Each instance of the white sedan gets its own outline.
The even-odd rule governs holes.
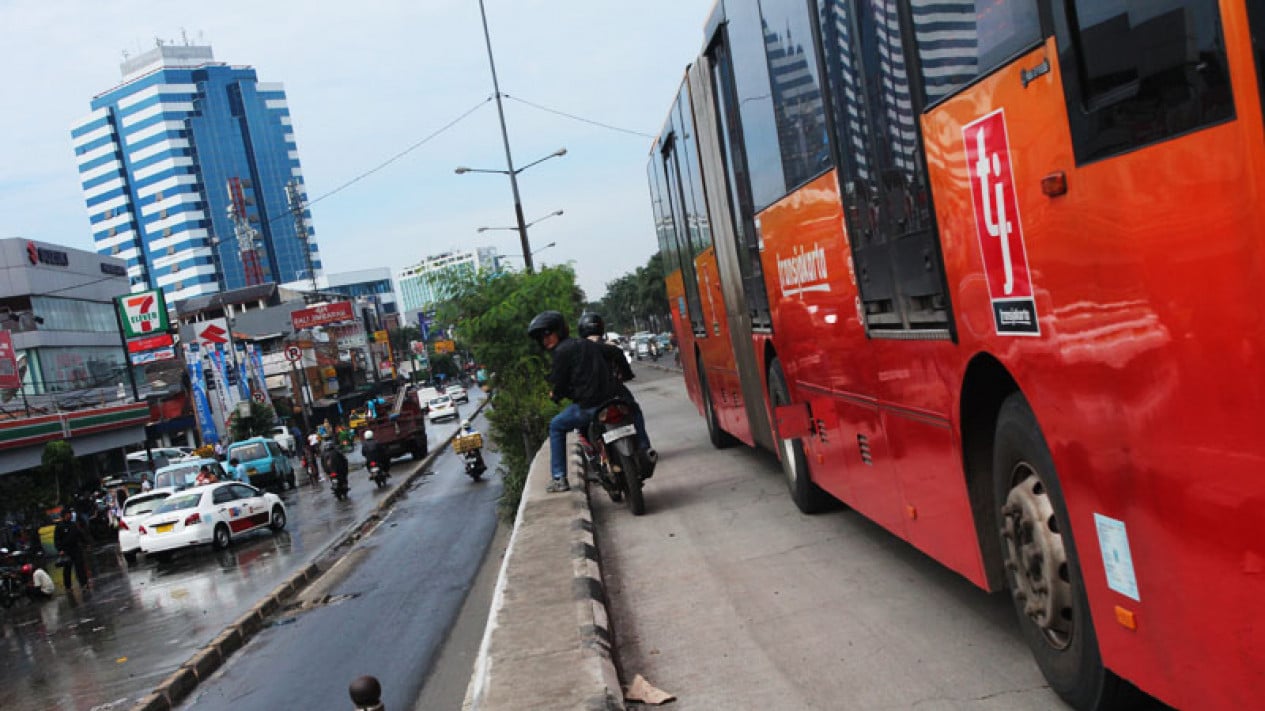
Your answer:
[[[150,516],[159,505],[171,494],[170,490],[140,493],[129,497],[125,502],[118,523],[118,548],[128,562],[134,562],[140,549],[140,539],[139,528],[142,521]]]
[[[216,548],[226,548],[235,536],[267,527],[279,532],[286,526],[286,509],[278,496],[239,482],[223,482],[188,489],[171,495],[146,519],[139,525],[140,549],[147,555],[208,544]]]
[[[445,389],[445,394],[449,396],[453,402],[465,403],[469,403],[469,397],[467,389],[461,385],[454,384],[449,386]]]
[[[441,420],[450,418],[456,419],[458,415],[457,409],[451,398],[446,395],[441,395],[430,400],[427,411],[428,419],[432,422],[437,422]]]

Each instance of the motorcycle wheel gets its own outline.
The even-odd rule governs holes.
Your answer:
[[[627,456],[619,455],[621,470],[620,475],[628,497],[629,511],[636,516],[645,514],[645,506],[642,488],[642,479],[634,456]]]

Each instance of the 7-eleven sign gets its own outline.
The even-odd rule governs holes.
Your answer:
[[[124,334],[127,339],[167,332],[169,325],[165,301],[161,290],[152,290],[115,298],[123,324]]]

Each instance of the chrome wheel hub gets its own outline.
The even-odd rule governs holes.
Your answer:
[[[1046,486],[1032,466],[1025,462],[1019,462],[1012,472],[1011,481],[1015,482],[1002,509],[1001,529],[1007,574],[1014,599],[1021,605],[1025,615],[1039,628],[1050,645],[1061,651],[1072,643],[1074,594],[1071,586],[1068,561],[1063,537]]]

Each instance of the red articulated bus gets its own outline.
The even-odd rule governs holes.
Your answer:
[[[1249,709],[1265,698],[1265,416],[1265,67],[1265,3],[1209,0],[719,0],[707,22],[702,53],[690,67],[650,157],[647,177],[687,385],[717,447],[739,442],[777,451],[795,504],[806,513],[843,502],[986,590],[1010,590],[1024,636],[1051,687],[1078,709],[1111,708],[1135,686],[1173,706],[1204,709]]]

